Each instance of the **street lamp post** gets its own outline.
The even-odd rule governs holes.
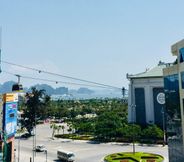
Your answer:
[[[164,110],[165,98],[165,94],[162,92],[161,92],[157,94],[157,101],[161,106],[162,104],[161,114],[162,112],[162,121],[163,127],[162,125],[163,129],[163,134],[164,132],[163,137],[163,146],[165,146],[166,140],[165,125],[165,115]]]
[[[136,105],[135,104],[131,104],[131,108],[132,122],[132,132],[133,130],[132,134],[133,132],[132,137],[132,145],[133,149],[132,147],[133,151],[133,154],[135,154],[135,135],[134,124],[135,120],[135,116],[134,112],[135,114],[135,109]],[[125,94],[126,90],[125,87],[122,87],[123,102],[125,102],[124,98],[125,100]],[[131,93],[132,97],[133,99],[133,93]],[[134,88],[131,88],[131,92],[133,89]]]
[[[134,127],[135,117],[135,113],[134,115],[136,105],[132,104],[131,106],[132,116],[132,129],[133,133],[132,137],[133,149],[133,154],[135,154],[135,132]]]
[[[166,137],[165,124],[165,118],[164,107],[162,107],[162,113],[163,127],[163,146],[165,146],[166,142]]]
[[[34,136],[34,141],[35,139],[34,144],[35,148],[36,146],[36,112],[33,113],[35,113],[34,119],[35,121],[35,133],[33,134]],[[36,150],[35,152],[35,158],[36,156]],[[35,111],[35,107],[34,110]]]
[[[33,162],[34,162],[34,155],[36,151],[35,149],[36,149],[34,145],[35,144],[34,141],[34,134],[33,136],[33,151],[32,149],[33,153],[33,157],[32,155]],[[33,128],[33,135],[34,133],[34,126]]]
[[[46,158],[46,162],[47,162],[47,150],[45,150]]]
[[[19,131],[18,144],[18,162],[20,162],[20,140],[21,136],[20,135],[20,131]],[[20,130],[20,123],[18,123],[19,127]],[[18,120],[18,122],[19,122],[19,121]]]

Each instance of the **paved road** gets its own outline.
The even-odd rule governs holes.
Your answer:
[[[48,151],[47,160],[47,162],[56,161],[57,161],[57,154],[56,156],[57,149],[62,148],[62,149],[71,151],[75,153],[76,157],[76,162],[98,162],[106,155],[112,153],[119,152],[132,151],[132,146],[129,144],[107,143],[94,143],[87,141],[70,140],[66,139],[57,139],[53,140],[51,139],[52,131],[49,127],[49,123],[44,125],[39,125],[37,128],[37,144],[44,144],[46,147]],[[21,138],[20,144],[21,148],[20,155],[20,162],[28,162],[30,161],[30,157],[32,157],[32,147],[33,145],[32,138],[28,138],[30,139],[22,140]],[[166,147],[158,146],[136,146],[136,151],[155,153],[161,154],[162,155],[166,158],[166,162],[168,161],[168,149],[166,145]],[[45,162],[46,160],[46,154],[42,153],[37,153],[34,162]],[[15,142],[15,147],[17,147],[18,141]],[[17,153],[16,156],[17,158]]]

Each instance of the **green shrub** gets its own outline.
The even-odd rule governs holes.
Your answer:
[[[153,140],[158,139],[164,138],[163,137],[164,133],[163,132],[158,126],[154,125],[151,125],[149,126],[144,129],[143,129],[142,133],[142,137],[144,138],[151,139],[155,139]]]

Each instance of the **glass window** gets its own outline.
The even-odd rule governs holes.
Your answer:
[[[146,118],[145,103],[145,93],[144,88],[135,88],[135,103],[136,107],[135,108],[136,116],[135,120],[136,118],[136,123],[142,125],[146,125]],[[132,117],[133,121],[134,121],[134,120]]]
[[[181,79],[182,89],[184,89],[184,72],[181,72]]]
[[[167,126],[166,124],[167,135],[167,139],[169,150],[169,160],[173,162],[178,161],[184,161],[183,150],[182,138],[182,134],[181,117],[180,104],[179,87],[178,76],[176,73],[175,75],[171,75],[164,77],[164,87],[166,99],[166,118]]]
[[[184,62],[184,48],[182,48],[179,50],[180,58],[180,63]]]
[[[183,116],[184,114],[184,99],[182,100],[183,102]]]

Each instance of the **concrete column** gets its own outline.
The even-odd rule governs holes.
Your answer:
[[[128,122],[132,122],[133,121],[132,118],[132,112],[131,108],[132,102],[132,93],[131,95],[132,91],[131,86],[132,88],[131,83],[131,81],[129,85],[128,98]]]
[[[145,85],[145,107],[146,111],[145,109],[146,113],[146,122],[149,124],[153,124],[154,122],[154,113],[153,98],[153,91],[152,87],[149,86],[151,85],[147,85],[146,87]]]

